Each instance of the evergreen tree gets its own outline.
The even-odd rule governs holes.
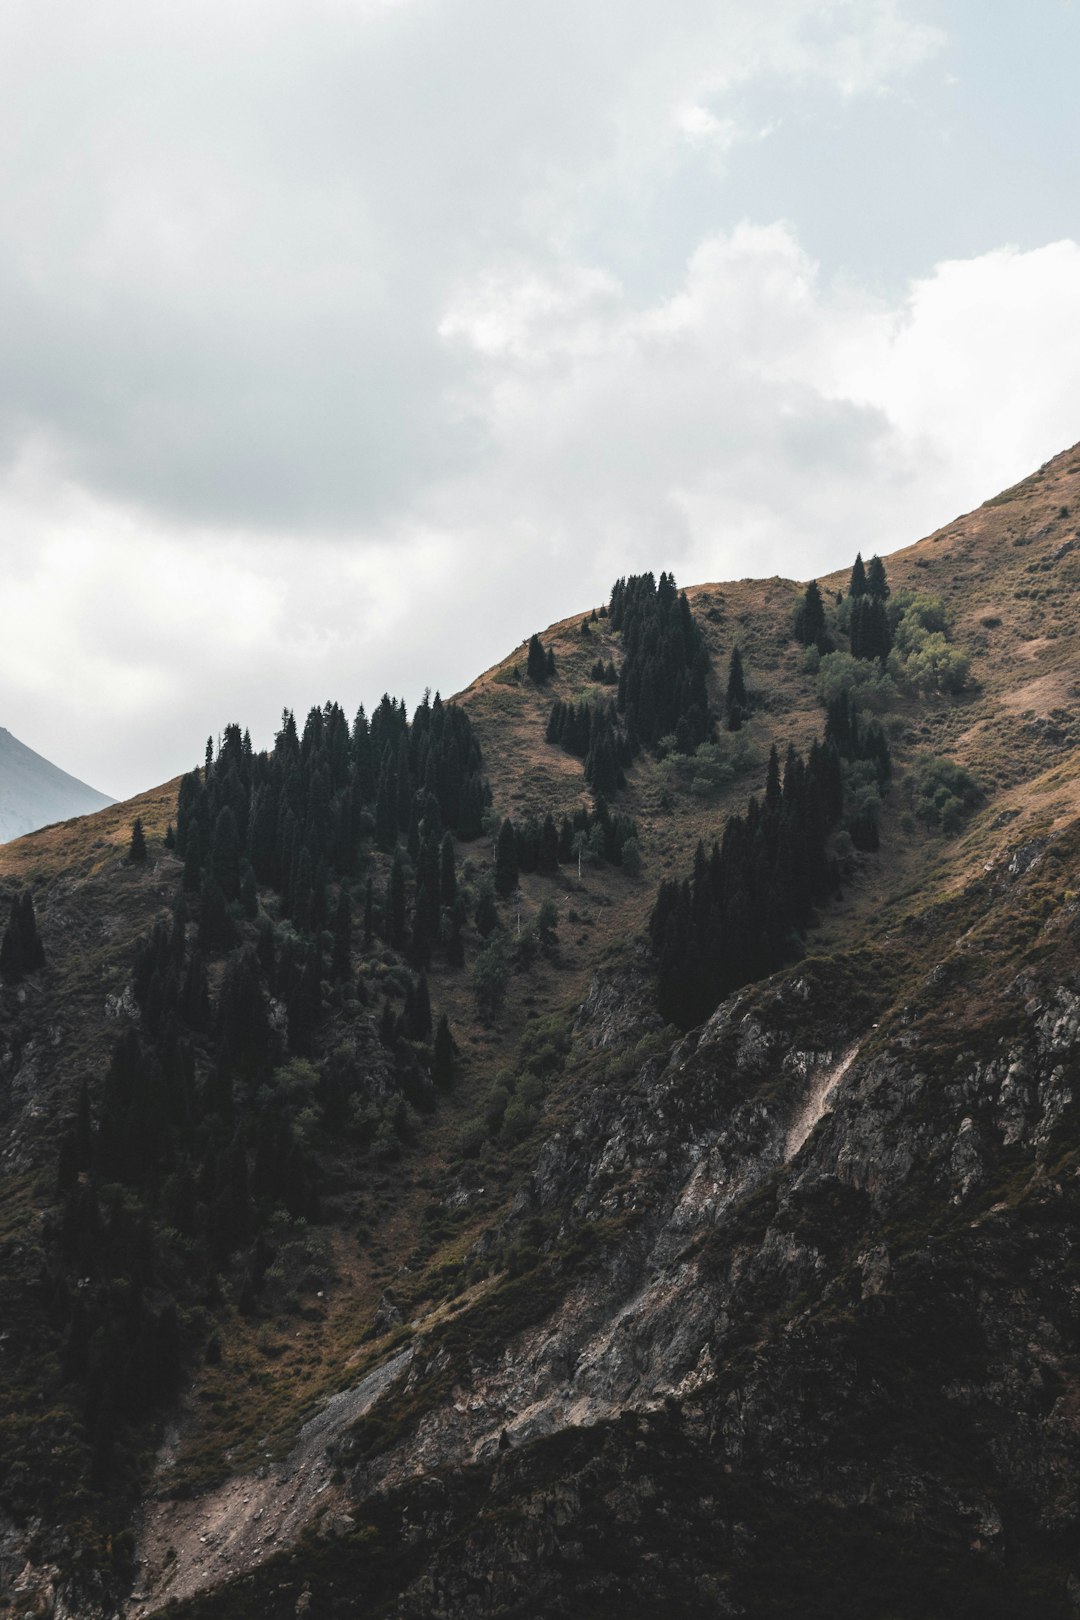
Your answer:
[[[884,601],[890,594],[884,565],[880,557],[875,554],[870,560],[866,572],[866,587],[869,594]]]
[[[132,823],[128,859],[131,864],[145,864],[147,857],[147,846],[141,818],[136,817]]]
[[[404,868],[400,851],[395,851],[388,882],[385,912],[388,943],[395,949],[399,950],[404,945],[406,921],[406,893]]]
[[[526,671],[528,678],[538,685],[546,684],[549,672],[547,656],[538,636],[534,634],[530,638],[528,647]]]
[[[12,900],[9,921],[0,946],[0,975],[9,984],[19,983],[26,974],[36,971],[45,965],[45,954],[38,932],[31,890],[27,889]]]
[[[442,1090],[449,1090],[453,1084],[455,1074],[457,1049],[450,1028],[446,1013],[441,1013],[435,1032],[433,1047],[432,1078],[436,1087]]]
[[[544,874],[550,875],[557,872],[559,864],[559,842],[558,833],[553,817],[549,811],[545,816],[542,826],[537,862],[537,869]]]
[[[476,929],[485,940],[498,925],[498,914],[494,886],[489,878],[485,878],[480,885],[475,916]]]
[[[749,712],[749,703],[744,676],[741,650],[736,645],[731,652],[725,702],[727,730],[738,731]]]
[[[802,601],[797,611],[795,621],[795,637],[800,644],[807,647],[815,645],[822,649],[825,641],[825,610],[817,580],[813,580],[808,585]]]
[[[458,890],[456,870],[454,842],[451,834],[447,832],[443,837],[439,852],[439,872],[438,883],[440,904],[444,907],[452,907],[457,896]]]
[[[350,901],[347,889],[343,883],[340,890],[334,923],[334,939],[331,966],[333,978],[339,982],[344,982],[350,976],[352,934]]]
[[[861,553],[857,553],[851,574],[848,592],[849,596],[856,600],[866,594],[867,586],[866,574]]]
[[[503,898],[508,897],[518,887],[519,871],[517,851],[517,839],[513,822],[508,818],[504,818],[496,840],[494,881],[496,893]]]

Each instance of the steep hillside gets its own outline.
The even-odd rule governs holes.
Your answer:
[[[664,646],[611,611],[582,610],[487,672],[455,701],[472,724],[454,753],[428,754],[442,711],[353,731],[349,754],[331,709],[261,765],[233,734],[204,775],[178,785],[0,850],[5,893],[31,887],[48,966],[2,993],[4,1427],[0,1572],[10,1610],[129,1615],[416,1615],[1072,1616],[1080,1602],[1077,1191],[1080,1186],[1080,791],[1074,709],[1080,672],[1080,451],[886,561],[894,648],[888,663],[848,656],[863,623],[846,566],[821,584],[826,626],[810,648],[792,634],[804,587],[778,579],[693,587],[677,660],[646,700],[623,667]],[[477,825],[455,765],[476,739],[492,803]],[[707,1012],[690,1020],[682,981],[715,946],[727,978],[702,981]],[[593,707],[587,759],[546,738],[586,699]],[[108,1344],[140,1380],[139,1400],[103,1395]],[[746,702],[724,703],[733,648],[745,666]],[[710,729],[701,710],[697,635],[709,654]],[[594,798],[597,772],[624,773],[608,810]],[[148,831],[148,862],[126,858],[135,814]],[[432,1031],[443,1013],[457,1045],[449,1068]],[[814,796],[815,769],[844,797],[829,811]],[[662,883],[673,921],[649,928]]]
[[[0,727],[0,842],[12,840],[46,825],[93,813],[113,802],[106,796],[63,771],[22,743],[5,728]]]

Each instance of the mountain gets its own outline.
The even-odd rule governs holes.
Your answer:
[[[61,770],[15,738],[6,728],[0,727],[0,842],[12,840],[46,825],[93,813],[113,803],[111,799]]]
[[[1080,446],[876,568],[848,556],[818,592],[779,578],[677,588],[667,575],[617,581],[608,601],[550,627],[446,704],[382,705],[350,724],[334,703],[284,726],[269,757],[230,724],[211,766],[69,828],[50,828],[0,850],[0,901],[31,893],[47,965],[0,989],[0,1600],[12,1612],[203,1617],[485,1616],[1072,1617],[1080,1600],[1080,1052],[1080,731]],[[147,829],[147,860],[129,859],[133,817]]]

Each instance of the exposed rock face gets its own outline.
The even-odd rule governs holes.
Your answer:
[[[339,1569],[362,1555],[375,1601],[404,1616],[639,1614],[873,1614],[891,1589],[897,1614],[1074,1614],[1080,1481],[1080,1294],[1072,1248],[1080,1205],[1080,1171],[1070,1148],[1080,1097],[1080,989],[1073,966],[1076,920],[1066,908],[1046,923],[1041,967],[990,986],[992,1017],[949,990],[959,969],[948,953],[886,1009],[884,994],[847,1005],[842,964],[816,963],[732,999],[698,1032],[642,1062],[637,984],[597,983],[578,1017],[578,1033],[611,1056],[611,1080],[581,1093],[574,1116],[546,1142],[509,1225],[544,1229],[537,1278],[582,1230],[598,1234],[592,1261],[568,1276],[554,1309],[498,1344],[430,1336],[389,1398],[406,1414],[396,1443],[362,1425],[336,1445],[365,1552],[351,1531],[338,1540]],[[323,1614],[366,1613],[344,1606],[316,1582],[313,1601]],[[1000,882],[1021,883],[1037,862],[1018,851]],[[785,1581],[799,1579],[803,1606],[789,1607]],[[371,1563],[373,1533],[395,1556]],[[281,1615],[297,1593],[283,1581]]]

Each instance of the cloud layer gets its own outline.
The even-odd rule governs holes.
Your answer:
[[[949,43],[933,18],[904,5],[785,0],[758,18],[739,0],[505,3],[495,0],[194,2],[176,13],[127,0],[92,8],[42,1],[8,7],[0,27],[0,377],[0,534],[9,625],[0,647],[5,725],[62,765],[114,794],[150,785],[197,758],[205,733],[239,717],[266,743],[283,706],[459,686],[528,631],[601,599],[617,572],[670,565],[684,581],[780,571],[804,578],[863,550],[899,545],[1005,485],[1078,435],[1080,252],[1071,236],[1028,250],[1001,246],[942,263],[928,241],[920,274],[884,291],[874,276],[810,248],[832,181],[822,170],[804,219],[732,213],[732,179],[746,155],[779,152],[794,120],[810,131],[841,119],[857,138],[941,80]]]

